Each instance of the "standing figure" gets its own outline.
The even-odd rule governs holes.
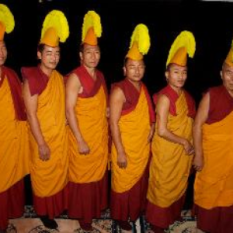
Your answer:
[[[22,95],[22,87],[20,81],[16,72],[4,65],[7,58],[7,48],[4,39],[4,34],[12,32],[15,25],[14,17],[8,7],[4,4],[0,4],[0,180],[1,178],[0,187],[0,233],[7,232],[8,223],[8,219],[20,217],[23,216],[25,199],[24,190],[24,184],[23,177],[29,173],[29,154],[28,133],[28,129],[26,119],[26,115]]]
[[[69,217],[79,219],[80,227],[85,231],[92,231],[92,218],[100,218],[102,210],[107,209],[107,200],[108,194],[107,190],[108,180],[107,164],[108,160],[108,133],[107,110],[107,90],[103,73],[97,69],[100,59],[100,49],[98,45],[97,37],[101,36],[102,29],[99,15],[93,11],[89,11],[85,14],[82,31],[82,42],[79,53],[81,65],[72,71],[68,76],[66,83],[66,113],[69,126],[69,198],[68,213]]]
[[[111,184],[111,215],[113,219],[117,220],[121,228],[126,231],[132,231],[132,227],[128,220],[135,222],[145,209],[147,187],[148,183],[148,164],[150,153],[150,142],[153,134],[154,126],[154,112],[149,94],[146,87],[141,80],[144,76],[145,70],[145,64],[142,56],[147,53],[150,47],[150,39],[148,29],[144,24],[139,24],[135,28],[131,38],[130,48],[126,56],[123,69],[125,79],[113,85],[110,98],[110,122],[112,138],[113,142],[111,152],[112,171]]]
[[[209,233],[233,233],[233,135],[232,131],[233,121],[233,48],[231,47],[227,57],[223,63],[221,73],[222,85],[210,88],[201,100],[194,123],[194,144],[195,148],[194,167],[197,170],[194,187],[194,200],[197,217],[197,227],[202,230]]]
[[[156,106],[156,121],[155,134],[152,141],[152,158],[150,168],[149,187],[147,196],[148,202],[146,215],[147,219],[151,225],[154,232],[163,232],[171,224],[180,218],[181,212],[185,198],[189,175],[192,164],[194,149],[192,143],[192,133],[193,119],[195,115],[195,104],[193,99],[183,88],[187,78],[187,52],[192,58],[195,51],[195,40],[193,34],[188,31],[183,31],[175,40],[170,50],[166,66],[165,75],[168,85],[152,97]]]
[[[30,129],[30,137],[31,155],[30,168],[33,196],[34,208],[38,216],[40,216],[44,226],[55,230],[58,226],[54,218],[62,213],[67,206],[66,199],[66,193],[68,165],[68,138],[66,126],[65,107],[65,89],[63,77],[56,69],[60,58],[60,53],[59,40],[64,43],[69,35],[69,28],[67,20],[65,16],[61,11],[53,10],[46,17],[44,21],[41,35],[41,39],[37,49],[37,56],[40,61],[37,67],[22,67],[22,75],[24,79],[24,97]]]

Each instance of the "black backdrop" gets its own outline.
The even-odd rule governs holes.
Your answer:
[[[58,69],[63,75],[67,73],[79,64],[78,53],[78,47],[80,43],[81,35],[81,28],[84,15],[88,10],[95,10],[101,17],[103,32],[102,37],[98,40],[102,51],[102,57],[99,67],[104,72],[109,88],[112,83],[122,79],[122,66],[124,57],[127,52],[130,41],[131,34],[135,26],[139,23],[143,23],[148,26],[151,38],[151,47],[148,54],[145,57],[147,67],[144,82],[146,83],[151,94],[157,91],[165,85],[164,70],[167,57],[171,44],[178,34],[183,30],[189,30],[194,33],[197,45],[194,59],[189,59],[189,76],[186,87],[198,102],[202,93],[207,87],[220,84],[221,82],[219,72],[223,61],[228,53],[233,37],[233,23],[232,19],[233,3],[221,2],[199,2],[155,0],[108,0],[103,1],[97,0],[42,0],[41,4],[38,0],[8,0],[0,2],[8,5],[14,15],[16,23],[15,30],[10,34],[5,36],[9,52],[7,64],[20,73],[20,67],[34,65],[37,63],[36,56],[36,49],[40,36],[42,23],[46,14],[53,9],[58,9],[64,12],[68,20],[70,27],[70,35],[65,44],[61,44],[61,59]]]
[[[219,73],[223,61],[227,55],[233,38],[233,23],[232,19],[233,3],[221,2],[207,2],[152,0],[107,0],[103,1],[97,0],[41,0],[41,3],[36,0],[0,0],[3,3],[8,5],[14,15],[16,23],[15,30],[10,34],[5,36],[9,54],[7,64],[16,70],[19,75],[21,66],[29,66],[37,64],[36,53],[36,49],[40,36],[42,23],[47,13],[53,9],[58,9],[64,12],[68,20],[70,27],[70,36],[65,44],[61,44],[61,60],[57,69],[63,74],[67,73],[79,64],[78,53],[78,49],[81,37],[81,28],[84,15],[88,10],[95,10],[101,17],[103,32],[102,36],[99,42],[102,52],[102,56],[99,67],[105,74],[108,87],[114,82],[118,81],[123,78],[122,73],[122,66],[124,57],[127,52],[132,32],[136,25],[140,23],[144,23],[148,26],[151,38],[151,47],[148,54],[144,57],[147,66],[144,81],[148,88],[150,93],[153,94],[166,85],[164,75],[165,64],[170,47],[173,41],[182,30],[190,30],[195,35],[196,41],[196,53],[194,59],[189,59],[189,64],[188,79],[186,84],[186,88],[194,97],[198,103],[203,92],[210,86],[219,85],[221,81]],[[192,193],[192,185],[190,189]]]

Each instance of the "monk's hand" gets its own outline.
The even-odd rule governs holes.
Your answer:
[[[201,171],[203,169],[204,163],[203,156],[201,155],[195,155],[195,156],[193,160],[193,166],[196,171]]]
[[[89,154],[90,153],[90,149],[86,142],[84,141],[86,140],[80,140],[78,143],[78,149],[80,154],[85,155]]]
[[[127,166],[127,158],[125,152],[120,152],[122,153],[118,153],[117,162],[118,166],[123,169],[125,169]]]
[[[194,148],[192,144],[187,140],[184,140],[183,146],[187,154],[190,155],[194,154]]]
[[[38,146],[39,153],[39,157],[42,161],[46,161],[50,159],[50,149],[46,143],[43,144]]]

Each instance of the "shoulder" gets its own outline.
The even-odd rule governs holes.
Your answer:
[[[119,89],[124,92],[124,91],[126,87],[125,81],[123,79],[122,81],[113,83],[111,86],[111,90],[118,89]]]
[[[103,72],[98,69],[96,69],[96,72],[99,77],[104,78],[104,76]]]
[[[39,67],[22,67],[21,69],[21,73],[23,77],[23,79],[29,79],[27,80],[32,79],[36,79],[37,76],[39,71],[38,68]]]
[[[186,99],[187,99],[192,102],[195,102],[194,98],[192,96],[188,91],[184,90],[185,95]]]
[[[220,86],[218,86],[210,87],[208,90],[209,93],[214,94],[219,94],[223,92],[224,88],[221,84]]]
[[[11,75],[13,77],[17,79],[19,79],[18,74],[11,68],[4,66],[4,71],[7,75]]]
[[[110,102],[115,103],[121,103],[123,104],[126,100],[123,90],[120,87],[116,86],[111,90],[110,97]]]
[[[152,98],[155,105],[158,104],[158,101],[164,101],[164,99],[168,101],[171,99],[171,92],[168,87],[165,87],[158,92],[153,94]]]

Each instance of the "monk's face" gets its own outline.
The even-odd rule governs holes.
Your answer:
[[[7,49],[4,41],[0,41],[0,66],[4,65],[5,62],[7,58]]]
[[[133,60],[129,58],[128,58],[126,62],[124,67],[123,68],[124,74],[126,78],[133,82],[138,82],[143,78],[145,71],[145,65],[143,60],[138,60],[140,61]]]
[[[43,50],[41,51],[43,52],[38,51],[37,54],[38,57],[41,61],[41,66],[47,69],[48,69],[52,70],[56,68],[59,62],[60,58],[60,48],[58,47],[52,47],[45,45]]]
[[[221,73],[220,71],[221,78],[223,82],[223,84],[228,91],[233,93],[233,67],[230,66],[226,64],[224,64]]]
[[[186,81],[187,77],[187,67],[181,66],[174,64],[173,63],[165,73],[166,79],[169,85],[174,88],[177,89],[181,89],[184,85]]]
[[[92,45],[84,44],[83,50],[80,54],[81,63],[88,68],[96,68],[100,60],[100,49],[98,45]]]

